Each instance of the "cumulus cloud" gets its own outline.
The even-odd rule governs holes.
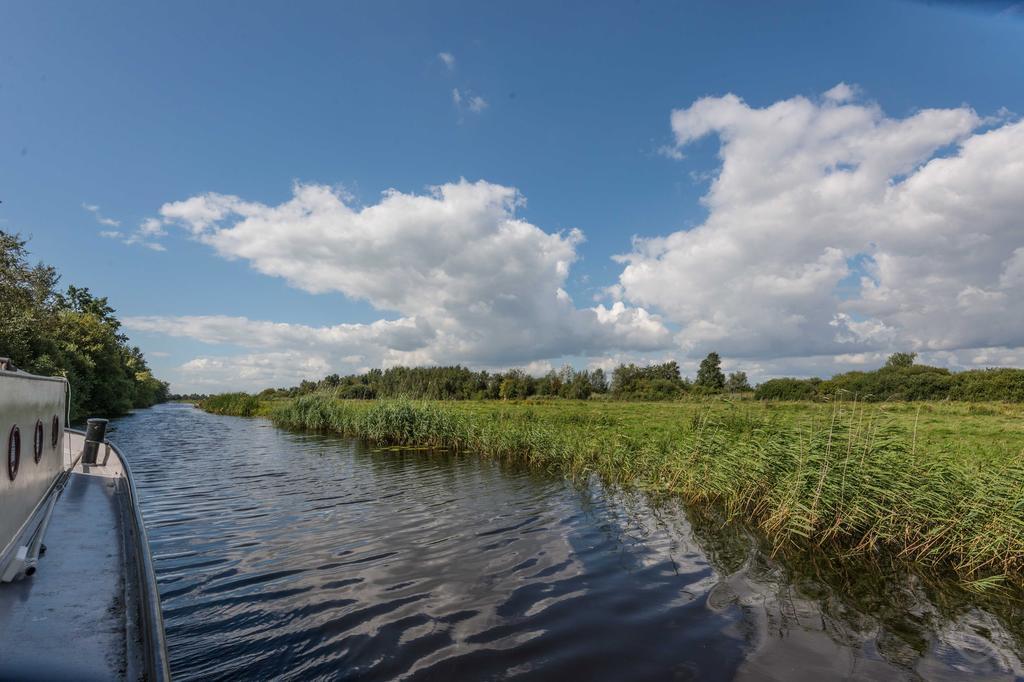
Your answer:
[[[698,355],[712,349],[735,357],[762,358],[841,356],[896,348],[929,351],[1024,346],[1024,122],[1001,121],[996,128],[968,107],[922,110],[903,118],[888,117],[875,103],[859,101],[857,89],[841,83],[816,100],[798,96],[756,109],[735,95],[703,98],[671,114],[671,126],[680,155],[688,144],[712,134],[718,138],[720,167],[703,200],[709,214],[703,225],[660,238],[635,240],[631,251],[617,258],[625,265],[611,295],[659,312],[681,327],[676,339],[684,351]]]
[[[296,350],[302,349],[325,355],[341,355],[352,358],[358,355],[374,364],[381,364],[388,352],[404,353],[424,348],[435,336],[435,332],[425,320],[417,318],[406,318],[395,320],[380,320],[370,324],[342,324],[326,327],[321,327],[253,320],[246,317],[218,316],[145,316],[125,318],[124,323],[128,330],[195,339],[210,344],[224,344],[271,350],[285,348]]]
[[[199,357],[185,363],[179,368],[177,384],[181,384],[180,390],[188,392],[221,392],[227,387],[254,391],[269,387],[284,387],[296,385],[304,379],[323,376],[331,372],[331,366],[324,358],[295,351],[282,351],[278,352],[254,353],[223,357]]]
[[[456,65],[456,60],[453,54],[446,52],[440,52],[438,55],[438,59],[443,63],[446,68],[450,71],[454,70]]]
[[[131,318],[124,322],[130,330],[183,336],[210,343],[228,343],[266,352],[306,349],[333,367],[462,362],[478,366],[515,365],[570,355],[663,349],[671,344],[671,334],[658,317],[645,310],[618,302],[609,307],[577,308],[564,287],[584,234],[576,229],[550,234],[516,215],[526,200],[512,187],[465,180],[434,187],[426,195],[387,191],[377,204],[356,208],[340,191],[321,185],[295,185],[292,199],[273,206],[213,192],[166,204],[159,211],[164,222],[179,225],[225,258],[246,260],[255,270],[312,293],[339,293],[401,316],[396,320],[381,320],[369,325],[344,324],[318,328],[226,317]]]
[[[825,92],[823,96],[826,100],[835,103],[841,103],[849,101],[853,99],[856,93],[855,88],[844,82],[841,82]]]

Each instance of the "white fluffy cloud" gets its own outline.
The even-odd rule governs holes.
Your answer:
[[[929,351],[1024,346],[1024,122],[986,122],[968,107],[924,110],[901,119],[886,116],[877,105],[857,101],[857,89],[840,83],[818,100],[796,97],[761,108],[750,107],[735,95],[705,98],[671,114],[678,155],[689,144],[710,134],[719,137],[721,166],[704,199],[708,219],[696,228],[655,239],[636,240],[613,292],[627,301],[658,311],[680,326],[679,345],[695,355],[713,348],[733,357],[770,358],[850,354],[899,348]]]
[[[376,205],[354,208],[340,192],[321,185],[296,185],[293,198],[275,207],[213,193],[163,205],[160,212],[165,223],[178,223],[225,258],[243,258],[261,273],[285,279],[290,285],[315,293],[337,292],[402,316],[399,320],[318,328],[227,317],[129,318],[125,326],[134,331],[178,335],[210,343],[227,343],[267,353],[306,349],[336,369],[358,366],[460,362],[480,366],[520,364],[567,355],[664,349],[672,337],[658,317],[620,302],[609,307],[577,308],[563,289],[583,234],[578,230],[550,234],[515,215],[525,201],[515,189],[489,183],[461,181],[436,187],[422,196],[389,190]]]
[[[435,332],[424,319],[406,318],[393,321],[382,320],[369,324],[341,324],[329,327],[315,327],[303,325],[250,320],[246,317],[214,316],[182,316],[172,317],[150,316],[127,318],[126,325],[135,331],[190,338],[211,344],[224,344],[269,350],[285,348],[331,355],[341,354],[351,358],[363,349],[370,348],[376,351],[372,359],[379,360],[380,353],[391,351],[399,353],[414,351],[426,347],[435,336]]]

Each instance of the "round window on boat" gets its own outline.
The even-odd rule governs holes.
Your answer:
[[[55,449],[58,445],[60,432],[60,422],[58,417],[55,414],[52,418],[51,429],[51,447]]]
[[[20,431],[16,425],[12,427],[9,435],[8,454],[8,460],[7,465],[9,478],[12,482],[16,477],[20,462],[20,449],[21,445],[20,436]]]
[[[43,450],[44,438],[44,428],[41,420],[37,420],[34,431],[33,446],[33,455],[36,465],[40,462]]]

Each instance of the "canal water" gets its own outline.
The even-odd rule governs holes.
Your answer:
[[[176,679],[424,679],[655,680],[678,679],[1020,679],[1023,615],[1014,596],[978,597],[946,581],[863,565],[812,564],[807,557],[769,556],[747,532],[711,518],[699,518],[679,506],[605,489],[597,482],[581,484],[469,455],[409,450],[379,450],[349,439],[283,431],[266,420],[211,416],[188,405],[166,404],[113,421],[110,438],[125,450],[136,476],[160,586],[173,674]]]

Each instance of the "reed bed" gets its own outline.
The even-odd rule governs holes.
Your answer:
[[[261,402],[257,397],[244,393],[228,393],[211,396],[199,402],[197,406],[205,411],[215,414],[238,416],[253,416],[259,413],[261,409]]]
[[[920,426],[937,420],[927,414],[851,401],[811,407],[715,403],[617,409],[577,403],[525,404],[338,400],[327,394],[314,394],[270,405],[269,416],[279,426],[333,432],[391,446],[426,446],[518,461],[578,479],[596,475],[607,481],[659,494],[679,495],[687,503],[712,507],[729,518],[753,525],[780,549],[789,546],[811,547],[850,556],[881,553],[957,573],[967,586],[981,590],[1005,584],[1024,585],[1024,454],[1019,433],[955,436],[969,430],[951,427],[943,413],[930,430]],[[1014,424],[1021,415],[993,406],[993,424]]]

